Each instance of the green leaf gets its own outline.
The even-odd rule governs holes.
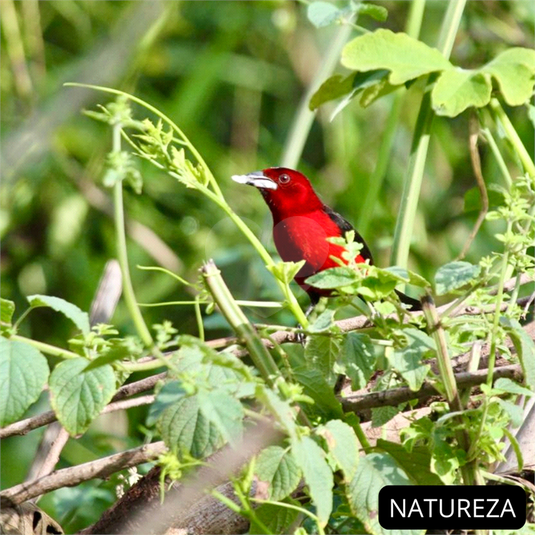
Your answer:
[[[364,15],[370,16],[374,19],[382,22],[386,20],[388,16],[388,11],[385,7],[373,4],[363,3],[357,4],[357,12],[359,16]]]
[[[376,85],[380,80],[385,79],[389,71],[381,69],[368,72],[355,72],[346,77],[339,75],[334,75],[327,79],[314,94],[309,103],[309,108],[313,111],[326,102],[337,99],[345,95],[349,95],[348,98],[350,100],[366,88]]]
[[[390,266],[382,270],[395,275],[400,278],[401,281],[419,287],[426,288],[431,287],[431,283],[429,282],[423,277],[418,274],[401,267],[397,266]]]
[[[418,391],[421,387],[430,369],[430,365],[421,363],[429,353],[436,351],[436,346],[434,340],[420,330],[412,328],[402,330],[407,339],[407,346],[392,351],[386,354],[391,365],[405,380],[411,390]]]
[[[350,268],[341,266],[339,267],[331,268],[311,276],[306,279],[306,283],[320,289],[334,289],[350,285],[358,279],[356,275]]]
[[[49,376],[49,367],[46,359],[38,350],[26,343],[8,340],[1,336],[0,341],[0,426],[4,426],[18,420],[25,412],[29,406],[37,400]]]
[[[316,443],[313,439],[307,436],[304,436],[292,441],[292,452],[298,465],[301,469],[313,503],[316,508],[316,514],[323,526],[328,522],[332,510],[333,500],[333,474],[325,458],[325,453]]]
[[[480,266],[471,264],[464,261],[454,261],[456,262],[451,262],[439,268],[435,276],[435,287],[437,295],[443,295],[458,289],[466,285],[479,275],[480,271]]]
[[[352,427],[345,423],[339,420],[332,420],[318,429],[317,433],[325,439],[330,453],[343,473],[346,481],[351,481],[355,473],[358,464],[359,454],[359,449],[356,435]]]
[[[223,438],[228,442],[235,443],[241,439],[243,432],[243,425],[244,411],[241,402],[222,390],[214,390],[212,391],[203,391],[198,394],[199,406],[205,417],[216,426]]]
[[[464,198],[464,212],[470,212],[475,211],[479,212],[482,208],[481,194],[478,187],[474,187],[466,192]],[[505,197],[503,189],[492,184],[487,186],[487,193],[489,204],[489,208],[493,208],[505,205]]]
[[[535,72],[535,50],[525,48],[515,47],[504,51],[493,60],[482,68],[481,71],[492,75],[496,80],[506,103],[512,106],[518,106],[527,102],[533,94],[535,81],[533,76]]]
[[[111,366],[107,365],[88,371],[84,371],[87,365],[87,360],[81,357],[64,361],[57,365],[51,374],[49,384],[51,399],[51,404],[59,420],[72,437],[84,432],[112,398],[116,390],[115,375]]]
[[[423,533],[423,530],[386,530],[378,523],[378,499],[379,491],[386,485],[410,485],[410,479],[389,454],[373,453],[360,458],[355,475],[347,489],[347,495],[351,510],[364,525],[368,533],[375,535],[412,535]]]
[[[15,309],[15,305],[12,301],[0,298],[0,319],[1,323],[9,325],[13,324],[12,323],[12,319]]]
[[[306,262],[307,261],[303,260],[299,262],[279,262],[273,266],[267,266],[267,268],[277,279],[286,284],[288,284],[293,280],[296,275]]]
[[[264,525],[269,531],[263,531],[263,528],[258,525],[253,517],[248,533],[260,535],[266,533],[270,535],[274,533],[289,533],[289,527],[293,525],[299,514],[299,510],[292,509],[274,504],[263,504],[255,510],[255,515]],[[300,503],[294,500],[284,500],[284,502],[288,501],[294,505],[299,507]]]
[[[417,485],[443,485],[442,480],[435,474],[431,472],[431,456],[427,446],[414,446],[409,453],[401,444],[388,441],[381,439],[377,439],[376,448],[390,455],[404,471],[407,476]]]
[[[169,407],[180,401],[187,393],[183,387],[181,381],[174,380],[165,384],[159,391],[154,401],[150,406],[146,422],[146,425],[151,426],[157,421],[162,413]]]
[[[453,68],[451,64],[437,49],[428,46],[422,42],[412,38],[404,33],[397,33],[384,29],[380,29],[358,37],[349,42],[344,48],[342,54],[342,64],[347,68],[359,71],[366,71],[384,69],[391,71],[389,82],[393,85],[399,85],[422,75]]]
[[[90,362],[84,370],[88,371],[116,361],[126,359],[124,358],[135,356],[132,345],[131,340],[115,338],[107,341],[111,344],[104,349],[100,356]]]
[[[469,107],[482,107],[488,104],[491,96],[492,86],[488,75],[475,71],[456,69],[454,70],[446,70],[441,74],[434,87],[431,94],[432,106],[436,114],[450,117],[454,117],[458,115]]]
[[[534,392],[522,386],[508,378],[500,378],[495,381],[493,388],[508,393],[522,395],[529,397],[533,396]]]
[[[509,416],[512,424],[515,429],[521,426],[524,420],[524,413],[522,407],[513,403],[509,401],[498,398],[496,398],[496,401]]]
[[[297,429],[295,421],[296,415],[294,410],[288,401],[281,400],[271,389],[267,388],[263,385],[257,385],[256,390],[256,397],[260,402],[264,404],[282,427],[291,438],[295,438],[297,435]]]
[[[215,425],[207,419],[201,410],[197,396],[192,396],[180,400],[169,408],[165,409],[158,423],[158,428],[165,443],[173,452],[178,453],[186,452],[196,458],[206,458],[224,444],[223,438]]]
[[[328,309],[323,311],[309,327],[308,330],[313,333],[317,333],[324,332],[330,329],[334,324],[334,315],[336,311],[331,309]]]
[[[307,10],[307,16],[310,22],[317,28],[325,27],[333,23],[347,12],[346,10],[341,10],[331,3],[320,1],[316,1],[309,4]]]
[[[340,352],[340,342],[338,338],[334,336],[315,335],[311,335],[307,337],[305,349],[305,359],[309,368],[319,370],[324,376],[328,383],[333,386],[336,381],[337,375],[334,370],[334,365],[336,361],[337,357]]]
[[[507,331],[513,343],[518,355],[521,365],[526,385],[535,391],[535,343],[530,337],[517,320],[501,317],[500,322]]]
[[[90,330],[89,318],[88,314],[75,305],[57,297],[41,295],[32,295],[27,298],[32,308],[44,307],[48,307],[63,314],[75,324],[84,334],[88,334]]]
[[[365,387],[374,372],[376,363],[376,357],[374,348],[368,335],[356,333],[348,333],[345,337],[338,361],[338,371],[348,376],[351,380],[353,390],[358,390]]]
[[[342,408],[340,402],[335,396],[332,384],[328,382],[321,371],[316,369],[311,369],[300,366],[293,369],[293,374],[294,378],[303,388],[303,394],[308,396],[314,400],[314,404],[311,410],[313,417],[319,417],[325,420],[342,417]],[[303,410],[308,413],[308,404],[303,404]]]
[[[255,466],[255,470],[259,480],[269,484],[268,491],[269,499],[276,501],[281,500],[292,493],[297,487],[301,478],[301,471],[289,449],[285,449],[279,446],[270,446],[262,451],[258,457]]]

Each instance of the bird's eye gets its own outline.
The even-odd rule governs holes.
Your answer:
[[[279,183],[282,184],[287,184],[289,183],[291,179],[289,175],[287,174],[281,174],[279,177]]]

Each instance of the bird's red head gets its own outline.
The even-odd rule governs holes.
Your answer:
[[[237,182],[257,187],[276,218],[282,218],[303,214],[322,208],[323,204],[315,192],[307,177],[298,171],[282,167],[273,167],[243,175],[235,175],[231,178]]]

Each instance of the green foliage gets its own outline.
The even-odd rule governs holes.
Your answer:
[[[33,402],[38,398],[48,378],[49,368],[45,357],[37,350],[26,343],[10,340],[0,337],[0,426],[4,426],[19,419]]]
[[[521,107],[533,95],[534,51],[481,40],[477,26],[505,35],[510,26],[518,40],[522,7],[504,1],[491,17],[472,6],[453,57],[473,69],[458,68],[436,49],[399,31],[405,8],[391,3],[391,29],[362,28],[367,14],[382,23],[388,14],[382,4],[310,2],[305,9],[291,3],[244,10],[236,1],[223,3],[220,11],[195,3],[176,3],[130,50],[136,62],[125,83],[137,97],[115,89],[99,88],[116,98],[84,118],[63,118],[39,161],[23,164],[0,212],[0,225],[6,258],[1,301],[0,384],[0,426],[19,420],[42,393],[48,377],[51,405],[61,423],[83,446],[64,450],[65,461],[71,465],[116,451],[118,443],[136,446],[159,434],[170,450],[159,459],[163,494],[166,478],[181,479],[226,443],[236,443],[256,420],[273,422],[281,440],[263,450],[234,481],[239,504],[224,502],[251,520],[251,533],[384,532],[377,522],[377,495],[384,484],[460,484],[469,470],[481,474],[502,457],[505,440],[514,448],[521,468],[522,454],[510,428],[523,422],[517,396],[530,396],[535,388],[535,346],[522,327],[523,309],[515,303],[524,288],[504,289],[505,280],[533,272],[533,162],[522,145],[531,146],[532,129],[525,126],[524,116],[533,118],[533,106]],[[307,104],[314,110],[332,100],[343,98],[330,119],[320,112],[300,163],[329,205],[365,221],[377,266],[355,264],[361,246],[353,233],[329,240],[345,248],[343,264],[307,279],[315,287],[334,291],[328,306],[308,323],[289,285],[304,263],[278,262],[257,238],[263,235],[265,207],[254,189],[238,192],[226,178],[240,165],[247,169],[272,166],[304,128],[299,120],[289,128],[303,83],[291,66],[302,63],[292,44],[309,38],[334,42],[328,26],[354,27],[360,35],[346,45],[341,60],[352,72],[328,77]],[[490,341],[489,367],[499,353],[522,366],[524,383],[503,379],[481,385],[481,393],[461,392],[461,411],[443,402],[433,403],[429,416],[414,418],[402,433],[403,445],[382,440],[370,447],[355,413],[346,413],[333,387],[340,373],[350,377],[353,388],[382,394],[402,385],[416,392],[427,379],[442,393],[450,378],[430,371],[429,359],[437,359],[436,330],[443,330],[448,359],[468,352],[476,342]],[[260,316],[247,308],[247,320],[260,324],[247,335],[266,338],[281,325],[306,337],[306,344],[270,348],[276,372],[269,382],[243,352],[243,331],[227,342],[204,343],[230,333],[221,313],[226,303],[215,301],[198,278],[198,265],[213,255],[236,299],[277,302],[276,316]],[[418,227],[414,229],[412,269],[384,266],[408,150],[405,132],[413,130],[422,90],[426,91],[435,120],[424,187],[418,200]],[[66,13],[52,2],[42,3],[47,77],[35,88],[56,86],[64,71],[76,72],[76,56],[92,57],[92,30],[107,30],[129,4],[101,2],[71,19],[76,40],[57,34]],[[110,439],[90,425],[125,379],[135,372],[153,373],[157,368],[168,371],[149,409],[127,412],[128,429]],[[166,265],[131,274],[133,288],[108,325],[91,327],[86,313],[106,259],[123,255],[123,266],[156,262]],[[482,206],[480,190],[472,187],[465,118],[445,120],[474,107],[489,149],[481,151],[482,169],[491,209],[464,261],[453,261]],[[58,493],[56,510],[74,533],[89,524],[114,497],[94,486],[77,494]],[[406,285],[447,302],[434,326],[401,304],[395,290]],[[115,205],[115,231],[126,225],[129,240],[116,245],[108,220],[108,191],[87,181],[103,169],[101,184],[124,195],[125,221],[122,202]],[[43,112],[38,100],[3,102],[7,143],[27,111]],[[209,303],[206,310],[177,307],[136,311],[137,301]],[[381,427],[407,406],[373,407],[371,424]],[[249,494],[254,475],[268,484],[268,500],[257,508]],[[439,35],[440,6],[427,2],[426,35]],[[26,314],[38,306],[62,312],[77,328],[76,336],[47,312]],[[335,321],[359,313],[363,329],[345,333]],[[2,93],[18,87],[4,61]],[[364,192],[377,186],[383,194],[374,203],[360,202]],[[384,172],[385,182],[370,184],[374,164]],[[29,434],[19,452],[35,451],[35,438]],[[357,96],[363,108],[377,102],[372,110],[345,108]],[[516,109],[497,111],[494,95]],[[29,294],[30,308],[14,320],[15,307],[20,310]],[[204,38],[208,28],[211,40],[207,47],[190,47]],[[40,72],[36,53],[31,60],[31,74]],[[455,316],[465,305],[478,314]],[[124,25],[109,35],[127,34],[131,25]],[[172,274],[182,285],[158,274],[158,270]],[[103,132],[103,125],[111,131],[112,148]],[[301,8],[317,31],[311,34]],[[302,481],[298,501],[291,496]],[[412,89],[382,98],[404,87]]]
[[[480,272],[480,266],[473,265],[467,262],[460,261],[458,262],[451,262],[440,268],[435,275],[435,290],[438,295],[443,295],[454,291],[465,286],[476,278]]]
[[[60,298],[52,296],[38,295],[32,295],[27,298],[30,304],[31,308],[48,307],[63,314],[75,324],[78,329],[84,334],[88,334],[90,329],[88,314],[82,311],[79,307]]]
[[[71,436],[75,436],[86,431],[89,426],[111,399],[116,392],[116,379],[112,367],[108,365],[104,365],[92,370],[86,371],[87,360],[82,357],[63,361],[56,366],[50,376],[49,386],[51,395],[51,403],[58,419]]]
[[[301,478],[301,470],[297,464],[291,452],[288,448],[285,449],[279,446],[270,446],[262,451],[256,461],[255,468],[255,472],[260,481],[268,483],[268,495],[269,499],[278,501],[290,495],[296,488]]]
[[[511,106],[519,106],[525,104],[533,93],[535,68],[535,51],[525,48],[509,48],[481,68],[468,70],[455,67],[436,49],[403,33],[395,33],[386,29],[379,29],[373,32],[357,37],[345,46],[342,56],[342,65],[356,72],[346,77],[336,75],[328,79],[312,97],[310,107],[315,109],[325,102],[348,95],[347,102],[362,92],[361,105],[365,107],[378,98],[403,85],[433,73],[440,73],[431,91],[431,100],[433,109],[437,115],[455,117],[470,107],[480,108],[489,104],[493,87],[492,79],[496,80],[499,89],[506,103]],[[332,17],[340,16],[333,12]]]
[[[380,525],[378,521],[378,497],[380,489],[386,485],[407,485],[411,484],[409,479],[403,470],[390,455],[382,453],[372,453],[360,459],[356,472],[348,487],[348,500],[352,511],[364,525],[368,533],[376,535],[387,533]],[[422,531],[410,531],[411,535],[424,532]],[[398,533],[389,529],[389,533]],[[406,529],[403,533],[407,533]]]

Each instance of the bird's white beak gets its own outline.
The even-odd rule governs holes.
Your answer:
[[[260,189],[267,189],[276,190],[278,187],[277,183],[270,178],[266,176],[260,171],[255,171],[245,175],[234,175],[230,178],[236,182],[243,184],[254,186]]]

